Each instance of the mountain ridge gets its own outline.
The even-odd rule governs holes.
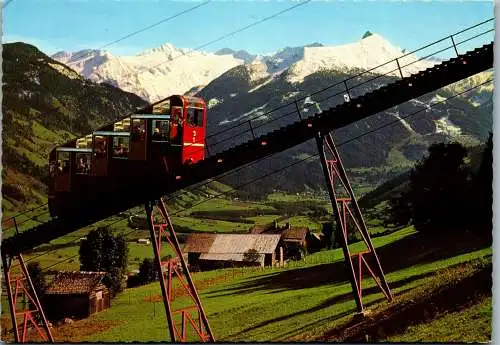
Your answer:
[[[68,65],[87,78],[97,82],[106,82],[138,95],[151,102],[155,101],[173,94],[183,94],[197,88],[199,92],[203,87],[233,68],[242,65],[262,64],[271,76],[289,71],[289,83],[300,82],[307,76],[320,70],[340,69],[345,70],[355,70],[371,68],[401,56],[403,51],[378,34],[374,33],[369,36],[348,44],[329,46],[316,42],[297,47],[285,47],[273,53],[263,54],[253,54],[243,50],[236,51],[230,48],[224,48],[212,53],[177,47],[170,43],[166,43],[158,47],[147,49],[133,56],[115,56],[108,52],[88,49],[73,53],[59,52],[52,57]],[[425,69],[435,63],[424,61],[415,64],[416,69]],[[413,56],[406,56],[403,62],[414,62],[418,59]],[[387,68],[377,72],[386,73]],[[395,69],[395,65],[387,67]]]

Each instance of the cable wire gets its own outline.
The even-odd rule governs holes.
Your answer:
[[[246,26],[236,30],[228,33],[218,38],[203,44],[193,50],[196,51],[202,48],[222,40],[226,38],[248,29],[280,15],[312,1],[313,0],[305,0],[305,1],[287,8],[270,16],[266,17]],[[99,48],[102,49],[106,47],[121,41],[158,25],[192,11],[211,2],[211,0],[209,0],[203,3],[164,19],[156,23],[127,35],[121,38],[111,42]],[[156,67],[161,64],[171,61],[181,56],[189,54],[191,51],[174,58],[171,60],[167,60],[159,63],[151,67]],[[4,9],[9,3],[13,0],[10,0],[4,5]],[[43,207],[49,203],[46,203],[38,207]],[[134,114],[134,112],[130,112],[127,116]],[[8,219],[16,218],[19,214]],[[58,111],[60,109],[54,109],[52,112]]]
[[[313,0],[305,0],[301,2],[271,15],[262,19],[256,21],[250,24],[238,29],[223,35],[221,37],[217,38],[205,43],[186,53],[183,52],[179,55],[171,59],[165,60],[150,67],[150,68],[154,68],[165,63],[170,62],[178,58],[189,54],[217,42],[253,27],[276,17],[282,14],[304,5],[312,1]],[[139,75],[145,72],[142,71],[136,74]],[[128,75],[134,74],[133,72]]]
[[[12,2],[14,1],[12,0],[7,0],[3,6],[2,8],[4,9]]]
[[[100,50],[107,47],[131,37],[139,33],[141,33],[159,25],[178,17],[184,14],[188,13],[192,11],[208,4],[213,0],[209,0],[188,9],[184,10],[150,25],[138,30],[131,33],[119,39],[113,41],[102,46],[97,49]]]
[[[322,92],[334,86],[339,85],[347,81],[358,77],[390,63],[396,60],[392,60],[351,77],[349,77],[339,82],[333,83],[326,87],[311,93],[307,96],[300,98],[288,103],[274,108],[265,113],[250,118],[238,124],[210,135],[205,138],[207,139],[243,125],[252,120],[258,119],[275,111],[292,105],[299,100],[303,100],[314,95]],[[225,35],[229,36],[269,19],[273,18],[281,14],[294,8],[305,4],[312,0],[308,0],[288,8],[256,22],[250,25]],[[367,83],[381,77],[386,76],[391,73],[397,71],[397,68],[391,71],[360,83],[351,87],[351,90],[359,86]],[[448,36],[439,40],[399,57],[400,58],[404,57],[431,46],[436,43],[441,42],[449,38],[451,36]],[[254,129],[258,128],[282,118],[295,113],[295,110],[279,117],[272,119],[254,127]],[[495,18],[492,18],[462,30],[452,35],[457,35],[491,21]],[[226,142],[239,136],[251,130],[249,129],[226,139],[212,144],[212,147],[221,143]],[[454,45],[459,45],[492,31],[494,29],[491,29],[464,40]],[[47,205],[49,203],[45,203],[33,209],[22,212],[7,219],[6,221],[14,218],[18,216]],[[400,67],[403,68],[436,54],[437,53],[433,53]],[[343,93],[342,91],[331,96],[326,97],[321,101],[334,97]],[[452,46],[439,50],[438,53],[454,47]],[[131,111],[127,116],[134,114]],[[11,227],[4,230],[4,231],[13,228]],[[210,42],[205,45],[211,44]]]

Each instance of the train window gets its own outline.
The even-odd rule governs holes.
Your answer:
[[[128,156],[129,150],[129,146],[130,142],[128,137],[114,137],[113,140],[113,157],[116,158],[127,158]]]
[[[168,141],[170,129],[170,122],[165,120],[153,120],[152,123],[152,140],[155,141]]]
[[[70,164],[70,152],[59,151],[61,152],[57,152],[57,161],[56,165],[59,170],[62,174],[66,174],[69,173]]]
[[[106,147],[107,141],[106,137],[102,136],[95,136],[94,141],[94,150],[95,156],[101,158],[105,158],[106,156]]]
[[[191,126],[202,127],[203,125],[203,109],[192,108],[188,108],[187,111],[187,124]]]
[[[133,119],[131,137],[132,141],[140,141],[145,140],[145,120],[141,119]]]
[[[76,174],[83,175],[87,175],[90,173],[91,157],[90,153],[78,153],[76,156]]]

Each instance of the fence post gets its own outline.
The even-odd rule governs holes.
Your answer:
[[[249,125],[253,138],[254,139],[255,139],[255,135],[252,127],[251,122],[252,121],[248,120]]]
[[[298,106],[297,100],[295,99],[294,101],[296,108],[299,118],[299,120],[303,120],[302,119],[300,110]]]
[[[458,58],[459,55],[454,39],[452,34],[450,37],[455,51]]]
[[[397,64],[398,68],[399,71],[402,79],[405,77],[403,76],[401,68],[397,57],[395,60]]]

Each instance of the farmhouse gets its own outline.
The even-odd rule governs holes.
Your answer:
[[[269,226],[257,225],[250,229],[250,234],[279,234],[286,248],[290,249],[297,248],[301,248],[308,252],[312,252],[321,247],[320,239],[316,236],[313,235],[307,227],[292,227],[289,222],[284,226],[280,226],[275,222]]]
[[[108,288],[104,283],[107,283],[106,272],[85,272],[74,271],[70,272],[59,272],[54,278],[44,295],[44,307],[48,318],[52,320],[57,320],[68,317],[71,318],[85,318],[110,307],[110,296]]]
[[[197,233],[188,235],[183,251],[188,257],[188,263],[192,266],[197,266],[203,269],[210,269],[222,267],[247,266],[272,266],[276,264],[280,257],[280,249],[282,245],[280,241],[281,235],[239,234],[207,234]]]

